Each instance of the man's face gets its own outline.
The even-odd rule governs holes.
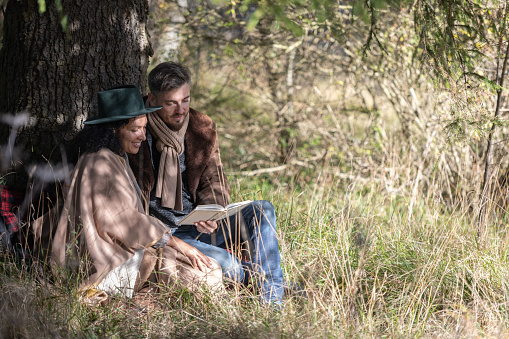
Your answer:
[[[160,93],[156,96],[151,93],[148,94],[148,96],[151,106],[163,106],[157,112],[163,121],[174,131],[178,131],[182,127],[184,120],[189,113],[190,103],[190,86],[186,83],[181,87],[174,90]]]

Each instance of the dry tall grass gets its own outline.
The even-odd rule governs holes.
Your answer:
[[[81,302],[72,286],[43,285],[35,281],[32,275],[5,257],[0,265],[1,333],[2,337],[196,337],[380,337],[508,337],[509,270],[507,257],[509,236],[506,223],[492,217],[501,213],[491,209],[488,241],[479,247],[475,226],[476,212],[467,196],[453,204],[445,205],[441,196],[420,187],[414,196],[412,190],[394,190],[387,182],[396,176],[402,181],[409,181],[416,171],[408,171],[410,153],[401,152],[401,143],[390,144],[386,147],[391,150],[382,163],[363,176],[353,173],[343,177],[334,175],[335,168],[325,166],[314,174],[314,180],[296,180],[290,184],[282,178],[288,175],[298,178],[290,169],[279,173],[279,182],[266,174],[258,177],[231,177],[236,198],[268,199],[276,205],[284,272],[287,278],[301,283],[309,294],[309,299],[288,298],[280,312],[259,306],[256,297],[246,290],[230,290],[228,298],[218,301],[208,298],[199,298],[186,291],[171,289],[166,293],[155,297],[150,308],[143,308],[128,300],[114,299],[105,306],[89,306]],[[414,206],[410,216],[408,206],[413,198]]]

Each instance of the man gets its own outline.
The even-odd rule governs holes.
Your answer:
[[[256,201],[242,209],[241,216],[235,216],[223,223],[207,220],[188,226],[177,226],[177,222],[193,210],[195,206],[202,204],[219,204],[225,207],[229,202],[229,188],[220,157],[215,124],[208,116],[190,108],[190,98],[191,79],[189,70],[178,63],[166,62],[159,65],[150,72],[148,80],[150,91],[146,105],[163,107],[159,110],[148,115],[147,140],[141,144],[141,149],[137,156],[129,160],[138,182],[148,201],[151,215],[156,216],[172,229],[174,235],[208,256],[215,259],[221,266],[226,277],[238,282],[247,282],[250,271],[255,273],[254,279],[258,282],[261,298],[264,303],[280,304],[283,296],[283,277],[276,231],[276,220],[273,206],[268,201]],[[245,221],[254,249],[252,263],[242,262],[224,248],[230,247],[233,240],[239,238],[239,231],[236,225]],[[217,230],[217,246],[212,245],[211,233]],[[195,264],[201,267],[205,263],[197,262]]]

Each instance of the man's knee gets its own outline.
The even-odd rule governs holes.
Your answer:
[[[253,201],[255,208],[255,214],[254,225],[251,227],[257,227],[268,228],[273,231],[275,231],[277,226],[276,223],[276,218],[274,206],[269,201],[263,200]],[[265,221],[261,220],[265,218]]]
[[[274,207],[271,202],[264,200],[256,200],[258,201],[254,201],[253,203],[259,210],[268,212],[269,213],[274,213]]]

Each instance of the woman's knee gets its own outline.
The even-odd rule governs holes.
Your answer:
[[[221,266],[219,264],[215,259],[211,258],[210,259],[212,263],[212,264],[207,273],[209,275],[212,282],[221,282],[222,284],[222,279],[223,275]]]

